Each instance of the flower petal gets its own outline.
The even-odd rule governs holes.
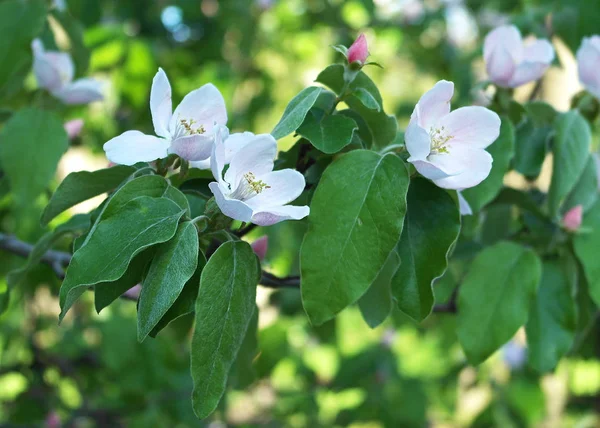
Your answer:
[[[414,160],[424,160],[429,155],[431,148],[431,139],[429,133],[424,129],[418,125],[417,121],[411,121],[408,126],[405,133],[405,144],[410,156],[411,154],[409,161]]]
[[[529,82],[539,80],[550,66],[546,63],[536,62],[523,62],[518,65],[512,78],[509,83],[509,87],[515,88]]]
[[[63,80],[61,74],[61,68],[68,73],[68,63],[70,62],[72,71],[72,62],[69,55],[65,53],[54,53],[54,55],[50,55],[46,52],[40,39],[35,39],[32,43],[32,50],[34,55],[33,68],[34,73],[39,86],[47,89],[51,91],[59,90],[63,85]]]
[[[548,40],[544,39],[539,39],[529,43],[525,44],[524,49],[523,60],[527,62],[539,62],[549,64],[553,61],[555,57],[555,53],[554,49],[552,45]]]
[[[216,202],[223,214],[233,219],[245,222],[251,222],[253,212],[250,207],[240,200],[227,198],[224,193],[219,183],[215,182],[211,182],[209,187],[215,198]]]
[[[239,133],[230,134],[228,138],[224,141],[225,155],[225,163],[229,164],[235,153],[241,150],[246,146],[251,143],[256,134],[249,132],[245,132]]]
[[[491,81],[500,86],[504,87],[508,87],[516,69],[516,65],[510,53],[503,47],[499,45],[491,54],[486,62],[486,70]]]
[[[85,104],[103,99],[102,88],[101,82],[91,78],[83,78],[77,80],[57,91],[52,93],[66,104]]]
[[[228,129],[224,126],[218,126],[215,130],[214,142],[211,154],[210,161],[210,167],[214,178],[220,183],[223,181],[223,170],[225,166],[224,140],[228,138]]]
[[[501,121],[498,115],[494,112],[486,108],[478,106],[470,106],[468,107],[463,107],[453,111],[449,114],[441,119],[436,126],[438,128],[444,127],[445,134],[453,137],[449,142],[449,146],[454,147],[460,145],[467,145],[472,148],[485,148],[494,142],[497,138],[499,134]]]
[[[150,97],[150,107],[154,128],[157,135],[165,138],[169,138],[169,124],[172,114],[172,90],[167,76],[163,69],[160,67],[153,79]]]
[[[455,169],[463,171],[459,174],[455,175],[449,177],[433,180],[437,186],[448,189],[461,190],[475,186],[484,180],[489,174],[491,170],[493,160],[491,155],[487,151],[480,149],[473,149],[459,146],[454,148],[450,155],[455,163]]]
[[[168,140],[144,134],[138,131],[127,131],[122,134],[106,142],[103,147],[107,157],[112,163],[127,165],[132,165],[138,162],[148,162],[167,157],[169,144]]]
[[[417,120],[419,125],[427,131],[432,126],[442,117],[450,112],[450,104],[454,91],[454,86],[453,82],[442,80],[434,84],[434,87],[421,96],[411,117],[411,121]]]
[[[580,80],[588,91],[598,98],[600,98],[600,74],[598,70],[600,66],[600,36],[594,36],[590,38],[584,38],[582,44],[577,52],[578,71]]]
[[[457,193],[459,205],[459,210],[461,215],[473,215],[473,211],[468,202],[464,197],[460,191],[457,192]]]
[[[412,160],[409,157],[408,161],[412,163],[420,174],[429,179],[434,180],[444,178],[451,176],[452,175],[444,171],[434,164],[428,160]]]
[[[210,158],[204,160],[198,161],[191,161],[190,164],[190,168],[195,168],[204,170],[211,169],[211,158],[209,157]]]
[[[193,121],[193,126],[202,126],[207,133],[211,133],[215,123],[219,125],[226,125],[227,121],[227,114],[223,97],[217,88],[211,84],[207,84],[187,94],[175,110],[171,119],[169,127],[171,134],[174,134],[180,120]]]
[[[214,137],[212,135],[200,134],[186,136],[180,137],[171,142],[169,152],[176,154],[183,159],[190,161],[201,161],[209,158],[211,154],[214,141]]]
[[[305,187],[305,177],[299,172],[292,169],[285,169],[283,170],[270,172],[257,178],[266,183],[270,187],[264,189],[261,193],[246,201],[247,205],[251,207],[256,211],[271,207],[282,206],[295,200],[303,191]]]
[[[229,168],[225,174],[225,181],[230,184],[232,189],[237,188],[240,181],[246,173],[251,172],[257,177],[267,174],[273,170],[274,161],[277,151],[277,144],[275,139],[269,134],[260,134],[250,138],[245,147],[234,154],[231,160]]]
[[[251,222],[260,226],[269,226],[285,220],[291,219],[296,220],[302,219],[310,214],[310,208],[307,206],[295,206],[288,205],[275,208],[271,208],[265,211],[255,213],[252,217]]]
[[[499,48],[502,48],[511,55],[515,63],[520,63],[523,57],[523,44],[520,32],[514,25],[507,25],[498,27],[492,31],[485,37],[483,50],[485,63],[488,63],[494,51]]]

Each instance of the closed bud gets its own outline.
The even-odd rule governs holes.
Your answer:
[[[268,248],[268,237],[269,236],[265,235],[255,240],[251,245],[252,249],[259,259],[261,261],[263,261],[266,255]]]
[[[595,35],[593,36],[584,38],[580,47],[577,52],[578,71],[580,80],[586,90],[596,97],[600,99],[600,75],[598,72],[600,65],[600,36]]]
[[[583,213],[583,205],[578,205],[566,212],[563,218],[562,223],[564,228],[569,231],[573,232],[577,231],[580,227],[582,223]]]
[[[73,140],[79,136],[83,127],[84,123],[83,119],[74,119],[64,123],[64,128],[68,136],[69,140]]]
[[[347,59],[350,64],[357,62],[364,65],[369,55],[367,41],[363,33],[359,35],[359,36],[350,47],[348,50],[348,54]]]

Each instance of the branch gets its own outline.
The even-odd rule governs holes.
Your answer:
[[[72,257],[70,253],[53,250],[49,250],[41,257],[40,262],[51,267],[55,273],[59,278],[63,279],[65,274],[64,269],[69,264]],[[19,240],[13,236],[0,233],[0,249],[10,252],[21,257],[28,258],[30,254],[33,250],[34,246]]]
[[[290,276],[283,278],[278,277],[268,272],[262,271],[260,283],[262,285],[269,288],[300,288],[300,276]]]
[[[239,229],[233,232],[237,237],[241,237],[244,236],[256,228],[258,226],[255,224],[251,223],[246,226]]]

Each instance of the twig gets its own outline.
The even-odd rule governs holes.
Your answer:
[[[249,233],[257,227],[257,225],[252,223],[251,223],[246,226],[239,229],[233,232],[237,237],[241,237],[244,236]]]
[[[55,273],[59,278],[64,279],[65,274],[64,269],[70,262],[72,257],[70,253],[53,250],[49,250],[41,257],[40,262],[51,267]],[[19,240],[13,236],[0,233],[0,249],[7,251],[22,257],[27,258],[33,250],[34,246]]]
[[[300,288],[300,276],[290,276],[283,278],[278,277],[268,272],[262,271],[260,283],[262,285],[269,288]]]

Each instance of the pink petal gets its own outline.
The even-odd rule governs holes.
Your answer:
[[[266,255],[268,248],[268,235],[264,235],[259,238],[253,242],[251,244],[252,249],[259,259],[261,261],[263,261],[266,256]]]
[[[363,33],[359,35],[359,36],[351,46],[348,50],[348,62],[351,63],[357,61],[364,65],[369,55],[368,46],[366,38]]]
[[[223,214],[233,219],[245,222],[251,222],[253,212],[251,208],[242,201],[235,199],[231,199],[226,196],[224,191],[219,183],[215,182],[211,182],[209,187],[215,198],[215,201]]]
[[[102,88],[102,84],[97,80],[90,78],[83,78],[77,80],[57,91],[53,94],[67,104],[85,104],[103,99]]]
[[[529,82],[535,81],[540,79],[549,67],[549,64],[540,62],[523,62],[518,65],[512,78],[509,83],[509,87],[515,88]]]
[[[459,146],[452,148],[448,156],[452,156],[452,160],[455,164],[455,169],[463,171],[459,174],[437,180],[433,180],[437,186],[448,189],[461,190],[475,186],[484,180],[489,174],[491,170],[493,160],[490,154],[484,150],[480,149],[473,149]]]
[[[84,124],[84,120],[82,119],[74,119],[64,123],[64,128],[67,133],[69,139],[72,140],[78,137],[81,132],[82,129]]]
[[[167,76],[163,69],[160,67],[153,79],[150,97],[150,106],[154,127],[156,134],[164,138],[169,138],[169,124],[172,114],[172,93],[170,84]]]
[[[594,36],[590,38],[584,38],[582,44],[577,52],[578,70],[580,80],[588,92],[592,93],[596,97],[600,98],[600,74],[599,70],[600,66],[600,36]]]
[[[172,136],[181,120],[185,120],[189,123],[193,122],[194,127],[202,126],[207,133],[211,133],[215,124],[222,125],[226,125],[227,121],[227,114],[223,97],[217,88],[211,84],[207,84],[187,94],[175,110],[171,119],[169,127]]]
[[[498,115],[494,112],[486,108],[478,106],[461,107],[444,117],[436,124],[436,128],[444,127],[444,132],[449,136],[453,136],[448,145],[454,147],[460,145],[467,145],[472,148],[485,148],[494,142],[498,137],[500,130],[501,121]]]
[[[122,134],[106,142],[103,147],[107,157],[110,161],[117,164],[132,165],[138,162],[148,162],[167,157],[169,144],[168,140],[152,136],[146,135],[138,131],[127,131]]]
[[[539,62],[549,64],[554,60],[555,56],[554,49],[552,45],[548,40],[543,39],[539,39],[525,45],[524,48],[523,61],[532,62]]]
[[[565,213],[562,222],[564,228],[569,231],[573,232],[577,231],[580,227],[582,223],[583,217],[583,205],[577,205]]]
[[[252,217],[252,223],[262,226],[269,226],[285,220],[299,220],[309,215],[311,209],[307,206],[295,206],[288,205],[280,207],[271,208],[262,212],[255,213]]]
[[[192,135],[180,137],[171,142],[169,152],[176,154],[183,159],[190,161],[200,161],[208,159],[210,157],[213,145],[214,139],[211,135],[197,134],[196,135]]]
[[[503,46],[498,46],[490,55],[486,63],[486,70],[491,81],[500,86],[504,87],[508,87],[511,79],[516,69],[515,63],[509,52]]]
[[[443,80],[436,83],[433,88],[426,92],[420,99],[411,117],[411,120],[417,120],[419,125],[427,131],[442,117],[450,112],[450,104],[454,91],[454,83]]]
[[[513,25],[504,26],[498,27],[492,31],[485,37],[483,51],[485,63],[488,63],[492,55],[498,48],[502,48],[512,56],[514,64],[521,62],[523,53],[523,44],[521,35],[517,27]]]

